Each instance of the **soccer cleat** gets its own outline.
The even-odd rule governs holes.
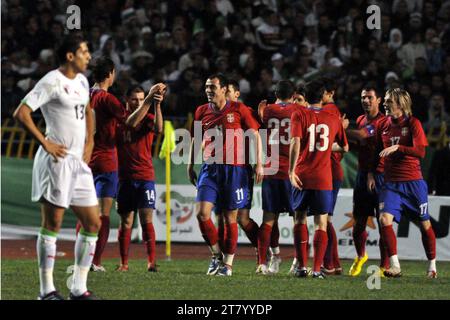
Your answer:
[[[232,267],[229,265],[225,264],[217,271],[217,275],[220,276],[232,276]]]
[[[355,258],[353,263],[349,271],[349,275],[352,276],[357,276],[361,273],[364,263],[368,260],[368,256],[366,252],[364,256],[364,257],[361,258],[357,257]]]
[[[384,271],[385,273],[386,268],[382,267],[379,267],[379,277],[384,278],[385,278]]]
[[[99,298],[94,295],[91,291],[86,291],[86,292],[79,296],[76,296],[71,293],[70,292],[69,299],[70,300],[100,300]]]
[[[428,278],[432,279],[437,278],[437,271],[435,270],[431,270],[427,271],[427,278]]]
[[[397,278],[402,276],[401,269],[398,267],[391,267],[383,272],[386,277],[393,278]]]
[[[102,265],[98,265],[92,264],[91,265],[90,271],[95,272],[106,272],[106,270]]]
[[[296,271],[296,268],[297,270],[299,263],[298,265],[298,261],[297,263],[292,263],[292,264],[288,272],[288,275],[295,275]]]
[[[280,266],[281,262],[282,261],[280,256],[278,255],[272,255],[269,264],[268,271],[273,274],[277,274],[279,271]]]
[[[65,300],[59,293],[58,291],[53,291],[43,296],[39,295],[37,299],[38,300]]]
[[[116,269],[116,271],[122,272],[126,272],[129,271],[129,267],[128,265],[124,265],[123,264],[119,265]]]
[[[325,279],[326,277],[324,273],[320,271],[321,272],[312,272],[312,278],[321,279]]]
[[[213,256],[211,260],[206,274],[209,275],[216,275],[221,265],[221,260],[220,260],[215,256]]]
[[[157,269],[157,265],[152,263],[148,263],[147,268],[148,272],[155,272],[159,271]]]
[[[256,274],[263,275],[268,275],[270,273],[268,268],[267,265],[263,264],[261,264],[257,267],[256,272]]]
[[[307,276],[311,274],[311,269],[304,267],[298,268],[300,267],[296,267],[294,275],[297,277],[304,278],[309,277]]]

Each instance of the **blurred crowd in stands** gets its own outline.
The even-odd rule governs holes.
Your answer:
[[[81,1],[59,0],[2,0],[2,118],[10,116],[20,100],[45,73],[57,66],[54,51],[66,31],[67,7],[74,4],[81,8],[81,30],[88,40],[93,58],[103,55],[111,56],[116,65],[117,79],[112,91],[120,98],[131,84],[140,83],[146,90],[155,82],[165,82],[170,86],[164,105],[164,116],[185,117],[199,105],[205,103],[204,84],[207,75],[220,71],[239,82],[242,101],[254,109],[262,99],[274,100],[273,87],[279,79],[289,79],[299,85],[321,75],[331,76],[337,81],[336,104],[353,121],[361,113],[360,92],[364,85],[377,87],[381,96],[389,87],[402,87],[408,90],[413,100],[413,113],[423,124],[431,139],[430,144],[441,148],[449,143],[450,119],[450,0],[207,0],[101,0]],[[374,4],[379,6],[381,29],[370,30],[366,24],[370,14],[366,13],[367,7]]]

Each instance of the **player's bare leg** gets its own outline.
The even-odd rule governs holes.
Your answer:
[[[116,271],[123,271],[125,272],[129,270],[128,261],[129,252],[129,248],[131,240],[131,236],[134,220],[134,212],[132,211],[130,212],[120,213],[120,226],[118,232],[118,238],[121,261],[120,265],[117,267]]]
[[[96,272],[98,271],[103,272],[107,270],[101,265],[101,257],[108,241],[110,230],[110,214],[113,204],[114,199],[110,197],[107,197],[98,199],[100,212],[101,227],[99,231],[94,258],[92,263],[91,270]]]
[[[142,237],[146,248],[148,259],[147,270],[150,272],[157,272],[156,263],[156,243],[155,230],[153,224],[153,209],[149,208],[140,208],[139,211],[139,218],[141,223],[142,229]]]
[[[255,249],[256,255],[256,259],[258,259],[258,233],[259,227],[256,222],[252,219],[250,217],[250,209],[244,208],[238,210],[237,220],[239,225],[245,233],[247,237],[250,241],[252,245]]]
[[[384,275],[387,277],[401,277],[401,270],[399,260],[397,254],[397,241],[395,233],[392,225],[394,217],[392,214],[385,212],[380,214],[380,223],[382,227],[382,235],[389,255],[390,265],[389,269],[384,271]]]
[[[309,272],[307,268],[308,256],[308,247],[309,237],[307,225],[307,211],[296,211],[294,219],[294,247],[295,247],[298,264],[294,274],[298,277],[307,277]]]
[[[40,292],[38,299],[47,300],[63,300],[63,298],[55,289],[53,278],[53,272],[56,255],[56,246],[57,236],[62,224],[65,209],[51,204],[44,199],[41,199],[41,228],[38,235],[36,246],[39,270]]]
[[[232,276],[232,266],[237,246],[238,234],[238,229],[237,220],[238,210],[227,210],[224,215],[225,219],[225,231],[226,235],[225,244],[225,250],[223,253],[223,266],[218,270],[217,275],[222,276]]]
[[[318,214],[314,215],[315,232],[313,241],[314,253],[313,278],[319,278],[323,279],[325,277],[321,271],[321,265],[323,264],[323,260],[327,246],[328,242],[327,230],[328,214],[324,213],[325,214]]]
[[[87,279],[89,270],[91,266],[95,251],[97,239],[98,239],[98,232],[101,226],[101,223],[99,215],[99,208],[97,205],[88,207],[76,206],[71,206],[71,208],[81,223],[82,227],[75,243],[75,260],[72,286],[70,290],[70,298],[74,299],[91,300],[96,299],[87,288]]]
[[[354,244],[357,254],[351,267],[350,266],[349,275],[352,276],[358,276],[361,272],[363,264],[367,261],[368,257],[365,246],[367,239],[368,234],[367,233],[366,228],[368,217],[366,216],[359,216],[359,215],[355,217],[355,223],[353,227],[353,236]]]
[[[201,201],[197,203],[197,217],[202,236],[207,244],[212,254],[212,258],[208,268],[207,275],[214,275],[218,272],[222,259],[222,252],[219,246],[218,239],[218,232],[211,218],[211,214],[214,204],[210,202],[205,201]]]
[[[429,264],[427,271],[427,278],[437,278],[436,259],[436,240],[434,231],[431,224],[429,220],[421,222],[420,228],[422,236],[422,241]]]

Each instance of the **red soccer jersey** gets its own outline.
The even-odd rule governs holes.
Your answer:
[[[291,136],[300,138],[301,142],[299,159],[296,164],[295,172],[299,177],[303,184],[303,189],[320,190],[332,190],[331,154],[332,150],[332,144],[335,142],[342,146],[347,145],[347,139],[343,128],[340,119],[334,115],[312,108],[308,110],[303,109],[294,112],[291,118]]]
[[[344,174],[343,169],[340,162],[341,162],[343,158],[343,154],[339,152],[332,152],[331,157],[332,179],[338,181],[343,181],[344,177]],[[337,117],[341,117],[341,114],[337,106],[333,103],[328,103],[322,106],[323,111],[330,113],[337,116]]]
[[[389,116],[378,123],[377,134],[378,142],[381,143],[383,149],[397,144],[400,145],[398,150],[385,158],[384,166],[385,176],[385,181],[409,181],[422,179],[422,175],[419,157],[406,154],[406,149],[412,150],[420,148],[425,148],[428,144],[426,137],[421,124],[417,118],[403,116],[397,120]]]
[[[152,159],[152,146],[154,135],[154,114],[147,114],[140,125],[135,130],[124,125],[119,125],[117,129],[117,142],[119,166],[119,180],[141,180],[154,181],[155,177]]]
[[[195,137],[195,123],[201,122],[201,134],[202,140],[205,144],[204,155],[205,162],[211,158],[215,158],[218,163],[243,166],[246,163],[244,142],[245,144],[244,130],[251,129],[258,130],[259,124],[252,114],[248,107],[239,102],[233,102],[227,101],[226,105],[222,110],[218,110],[210,103],[199,106],[196,110],[193,124],[191,130],[191,134]],[[221,139],[223,146],[217,150],[215,149],[216,145],[215,139]]]
[[[94,174],[117,171],[118,167],[117,161],[116,138],[116,127],[118,123],[123,123],[127,120],[128,113],[125,108],[115,96],[101,89],[92,89],[91,91],[90,104],[95,113],[96,131],[94,137],[94,148],[89,166],[90,166]]]
[[[359,143],[358,160],[358,171],[368,172],[373,166],[370,162],[374,161],[373,157],[373,153],[376,152],[377,146],[376,139],[378,123],[387,117],[381,113],[378,113],[374,119],[368,119],[366,115],[362,115],[358,117],[356,122],[358,129],[363,129],[367,137],[363,142]],[[384,158],[381,158],[375,170],[378,173],[384,173]]]
[[[268,130],[267,135],[267,160],[265,164],[265,168],[279,168],[277,174],[266,175],[265,178],[276,179],[288,179],[289,161],[290,135],[291,117],[294,112],[300,108],[297,104],[289,104],[282,103],[278,104],[269,104],[264,111],[263,119],[263,123]],[[278,145],[278,154],[273,154],[272,151],[274,145]],[[266,169],[266,174],[271,171]]]

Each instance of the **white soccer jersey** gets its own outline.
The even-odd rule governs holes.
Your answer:
[[[80,159],[82,158],[85,143],[86,129],[85,109],[89,101],[89,85],[86,77],[80,73],[73,79],[69,79],[57,69],[46,74],[25,97],[22,102],[27,105],[34,111],[40,107],[46,123],[46,137],[53,142],[64,145],[68,153]]]

